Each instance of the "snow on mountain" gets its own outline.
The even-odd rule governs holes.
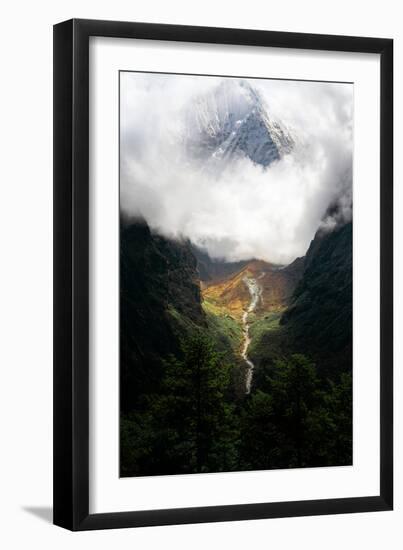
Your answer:
[[[184,142],[188,154],[202,161],[211,160],[228,160],[235,157],[246,156],[254,163],[266,167],[274,161],[291,152],[295,144],[295,140],[288,128],[270,116],[267,106],[258,91],[247,81],[235,79],[226,79],[211,91],[199,96],[193,101],[186,114]]]

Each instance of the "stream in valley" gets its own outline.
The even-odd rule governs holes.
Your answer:
[[[256,278],[244,276],[243,280],[249,291],[251,298],[248,308],[243,312],[242,320],[244,340],[241,354],[246,363],[248,368],[247,370],[245,382],[245,388],[246,394],[250,393],[253,375],[254,365],[248,356],[248,350],[251,340],[249,331],[250,329],[250,324],[248,318],[250,313],[254,312],[261,298],[262,290]],[[265,274],[263,273],[257,278],[259,278]]]

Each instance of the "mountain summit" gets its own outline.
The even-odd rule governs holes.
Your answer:
[[[227,160],[239,157],[246,157],[256,164],[266,167],[274,161],[279,159],[285,154],[290,153],[296,143],[288,128],[270,116],[267,106],[258,90],[253,87],[248,81],[236,79],[226,79],[215,88],[207,93],[198,96],[186,113],[185,136],[185,145],[189,154],[203,161],[210,160]]]

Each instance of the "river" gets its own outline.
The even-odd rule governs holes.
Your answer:
[[[245,276],[243,280],[249,291],[251,298],[248,308],[244,312],[242,318],[244,341],[241,354],[248,367],[246,375],[245,386],[246,394],[250,393],[254,367],[253,363],[248,356],[248,350],[251,340],[249,331],[250,329],[250,324],[248,320],[249,314],[254,312],[261,298],[262,290],[260,286],[255,278]],[[257,278],[260,278],[265,274],[263,273]]]

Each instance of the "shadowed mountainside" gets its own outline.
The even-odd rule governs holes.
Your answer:
[[[257,365],[261,367],[270,366],[273,362],[291,349],[296,353],[303,353],[314,359],[320,376],[335,379],[342,372],[351,372],[352,364],[352,224],[348,223],[330,232],[318,231],[309,248],[304,261],[304,272],[293,294],[288,307],[279,320],[280,324],[268,331],[252,332],[253,339],[250,353]],[[256,384],[259,382],[259,369],[257,369]]]
[[[142,395],[157,391],[164,372],[164,363],[170,355],[180,355],[181,346],[184,339],[197,328],[204,328],[213,340],[218,351],[224,354],[234,367],[231,373],[234,391],[241,396],[243,380],[242,375],[243,364],[239,357],[239,348],[241,340],[241,328],[233,319],[220,317],[205,311],[202,305],[200,286],[200,277],[192,247],[188,241],[171,240],[151,232],[147,224],[142,221],[127,223],[121,222],[120,254],[120,369],[121,405],[123,413],[137,408]]]
[[[172,241],[151,233],[149,227],[142,222],[127,224],[121,223],[120,257],[120,327],[121,401],[123,410],[128,410],[135,406],[139,395],[155,389],[158,385],[162,369],[161,359],[172,353],[178,353],[180,346],[180,335],[187,332],[193,325],[206,326],[205,316],[201,307],[200,292],[196,262],[188,242]]]
[[[282,318],[281,323],[292,336],[296,346],[302,351],[309,350],[311,354],[320,360],[322,371],[329,374],[335,371],[351,371],[352,355],[352,222],[330,232],[318,231],[308,250],[305,260],[304,275],[295,290],[291,305]]]

